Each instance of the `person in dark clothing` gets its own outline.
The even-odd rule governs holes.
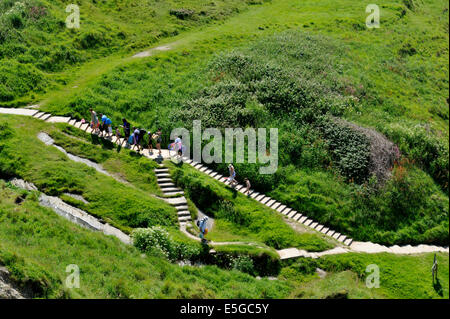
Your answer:
[[[145,144],[145,140],[144,138],[147,132],[145,131],[147,130],[141,129],[139,131],[139,135],[138,142],[139,140],[138,148],[142,150],[143,151],[146,145]]]
[[[159,152],[159,155],[161,155],[161,151],[162,135],[162,129],[160,128],[158,128],[158,131],[156,133],[157,137],[156,138],[156,146]]]
[[[128,141],[128,139],[130,136],[131,126],[129,122],[124,118],[122,119],[123,123],[123,128],[125,137]]]

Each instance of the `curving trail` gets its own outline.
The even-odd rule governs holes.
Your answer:
[[[289,218],[325,235],[331,237],[341,243],[342,247],[337,247],[323,252],[313,253],[295,248],[290,248],[277,251],[281,259],[286,259],[302,257],[311,258],[319,258],[323,256],[335,254],[342,254],[351,252],[364,253],[418,254],[424,253],[437,252],[449,253],[449,248],[430,245],[426,245],[410,246],[412,245],[400,246],[396,245],[389,247],[370,242],[361,242],[355,241],[312,220],[302,214],[263,194],[251,190],[249,196],[264,205],[284,215]],[[68,117],[60,117],[30,109],[18,109],[0,108],[0,114],[6,114],[28,116],[43,120],[50,123],[66,123],[89,133],[93,132],[87,123],[84,124]],[[162,198],[177,208],[180,226],[180,230],[190,238],[200,241],[200,239],[186,231],[186,224],[191,221],[190,213],[187,209],[187,201],[184,197]],[[161,167],[155,171],[158,181],[158,185],[167,184],[161,188],[166,195],[171,196],[183,195],[183,191],[176,188],[171,179],[167,168]],[[227,185],[229,184],[227,178],[199,163],[197,163],[187,158],[183,158],[184,162],[190,165],[201,172]],[[166,150],[162,150],[162,155],[150,154],[148,150],[138,152],[143,156],[160,161],[171,157],[170,151]],[[121,146],[125,144],[125,139],[113,137],[112,142]],[[210,245],[249,244],[240,242],[231,242],[217,243],[211,242]],[[237,185],[234,190],[244,193],[245,189],[244,185]]]

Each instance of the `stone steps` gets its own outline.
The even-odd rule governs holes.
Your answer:
[[[358,251],[357,247],[364,252],[387,252],[399,254],[405,254],[429,252],[437,251],[448,252],[448,248],[435,246],[423,245],[415,246],[407,245],[401,247],[397,245],[388,247],[368,242],[368,243],[355,242],[350,238],[312,220],[281,203],[269,197],[250,189],[250,197],[270,208],[321,233],[331,237],[347,246],[351,246],[353,250]],[[84,123],[68,117],[54,116],[50,114],[36,110],[26,109],[12,109],[0,108],[0,113],[17,115],[30,116],[51,123],[67,123],[83,130],[89,133],[93,133],[88,123]],[[183,191],[176,188],[170,177],[169,171],[166,167],[154,170],[158,180],[158,184],[165,191],[165,195],[183,194]],[[164,199],[176,208],[178,212],[179,220],[181,226],[185,226],[191,219],[186,200],[184,197]],[[228,185],[229,183],[226,177],[216,172],[201,164],[184,157],[184,162],[203,172],[211,177],[223,182]],[[110,139],[114,143],[121,145],[126,142],[123,138],[118,139],[114,137]],[[237,184],[234,188],[238,191],[243,192],[246,186]],[[310,257],[317,258],[321,253],[312,254],[311,252]],[[145,152],[139,152],[145,155]]]
[[[170,182],[165,182],[163,183],[158,183],[158,185],[161,189],[168,188],[172,188],[177,186],[174,183]]]
[[[284,215],[288,218],[300,223],[327,236],[333,237],[334,239],[343,244],[349,246],[353,241],[345,236],[333,231],[331,231],[323,225],[292,209],[274,199],[253,190],[250,190],[249,197],[270,208]],[[183,158],[184,162],[190,165],[199,171],[215,179],[224,183],[225,185],[230,186],[228,178],[199,163],[185,157]],[[238,184],[232,188],[244,194],[246,188],[244,185]]]
[[[178,213],[177,213],[179,217],[190,216],[190,212],[186,210],[182,210],[184,211],[178,211]]]

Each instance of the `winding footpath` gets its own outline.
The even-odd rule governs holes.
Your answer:
[[[426,245],[410,246],[412,245],[400,246],[396,245],[389,247],[369,242],[358,242],[315,221],[307,217],[304,212],[300,213],[265,195],[250,189],[249,196],[256,201],[268,207],[290,219],[301,224],[305,227],[318,232],[333,239],[338,242],[340,246],[323,252],[313,253],[295,248],[290,248],[278,251],[280,258],[285,259],[301,257],[318,258],[327,255],[349,253],[349,252],[370,253],[413,254],[436,252],[449,253],[449,248],[430,245]],[[192,221],[190,214],[187,208],[187,202],[183,195],[183,191],[177,188],[171,179],[170,175],[167,168],[160,164],[160,168],[156,169],[155,172],[159,185],[165,196],[171,196],[162,199],[174,206],[178,212],[178,220],[180,224],[180,230],[190,238],[200,240],[199,238],[189,233],[186,229],[186,225]],[[28,116],[45,121],[49,123],[65,123],[71,125],[88,133],[93,133],[88,123],[83,123],[69,117],[53,116],[35,109],[22,109],[0,108],[0,114],[6,114]],[[188,158],[183,158],[184,163],[188,164],[199,171],[227,185],[229,184],[226,177],[199,163],[195,162]],[[165,159],[172,158],[169,150],[163,150],[160,157],[156,153],[150,154],[149,150],[137,151],[142,155],[160,162]],[[122,138],[118,139],[114,136],[110,141],[123,147],[127,142]],[[245,186],[239,184],[233,188],[243,194],[245,190]],[[212,245],[239,244],[243,243],[218,243],[211,242]]]

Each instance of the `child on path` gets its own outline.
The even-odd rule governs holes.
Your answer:
[[[119,139],[120,141],[121,135],[119,129],[119,127],[116,127],[115,134],[115,135],[118,141]]]
[[[251,195],[249,193],[251,186],[250,182],[248,178],[246,178],[244,179],[246,186],[246,190],[244,191],[244,195],[246,194],[247,196]]]

